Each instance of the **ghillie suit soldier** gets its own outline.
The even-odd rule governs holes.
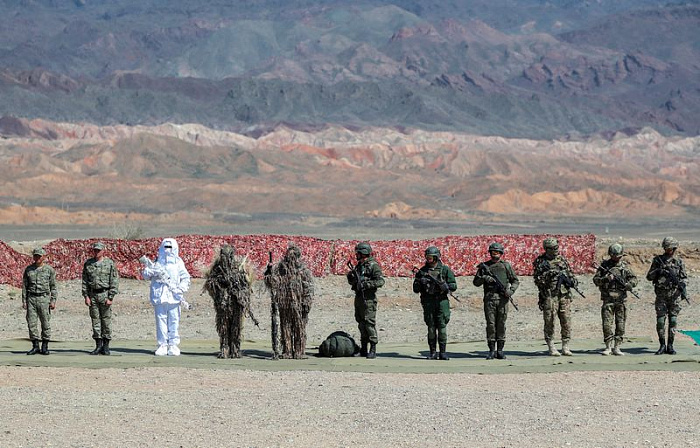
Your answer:
[[[656,354],[677,354],[673,346],[677,321],[677,317],[681,310],[680,299],[688,301],[686,290],[686,283],[687,276],[683,261],[676,254],[678,242],[675,238],[665,237],[662,243],[664,254],[655,256],[646,277],[649,281],[653,282],[656,296],[655,305],[657,321],[656,326],[660,346]],[[665,338],[665,325],[667,315],[669,320],[668,327],[668,339]]]
[[[251,292],[251,285],[253,278],[252,270],[246,262],[245,258],[235,256],[235,249],[229,245],[224,245],[220,250],[220,254],[206,274],[203,290],[209,294],[213,301],[216,314],[216,326],[220,339],[220,351],[217,357],[221,359],[228,358],[240,358],[241,333],[243,326],[243,321],[246,316],[250,317],[257,327],[258,323],[250,310]]]
[[[637,278],[626,262],[622,260],[624,253],[622,244],[614,243],[608,249],[609,259],[602,262],[593,278],[593,283],[600,288],[602,302],[601,314],[605,348],[600,354],[607,356],[611,354],[618,356],[625,355],[620,349],[624,337],[627,311],[626,303],[627,292],[632,290],[637,284]]]
[[[301,250],[295,245],[290,243],[282,260],[275,264],[269,264],[264,277],[265,284],[271,295],[271,311],[273,359],[285,358],[302,359],[306,358],[305,352],[306,344],[306,328],[308,321],[308,317],[314,297],[314,280],[311,271],[306,267],[301,258]]]
[[[558,316],[561,328],[562,352],[563,356],[571,356],[572,353],[569,348],[569,343],[571,336],[571,310],[572,294],[570,290],[574,289],[582,295],[578,289],[578,282],[572,272],[569,264],[565,257],[558,252],[558,241],[554,238],[547,238],[542,242],[545,253],[538,256],[534,262],[534,281],[539,290],[539,297],[538,306],[543,313],[544,323],[544,337],[547,344],[550,356],[560,356],[553,343],[555,317]]]
[[[473,280],[473,284],[478,287],[484,285],[484,311],[486,323],[486,333],[489,352],[486,359],[507,359],[503,351],[506,340],[506,324],[509,301],[513,301],[512,296],[519,286],[519,280],[510,263],[501,259],[504,253],[504,248],[502,244],[494,242],[488,248],[491,259],[479,265],[477,272]]]
[[[447,334],[447,325],[450,319],[450,306],[448,294],[457,290],[457,285],[453,271],[446,265],[442,263],[439,248],[430,245],[425,251],[425,264],[421,269],[416,271],[413,286],[414,293],[419,293],[423,310],[424,321],[428,328],[427,336],[429,349],[428,359],[449,360],[446,352]],[[439,355],[436,351],[436,347],[439,343]]]
[[[376,326],[377,299],[376,294],[378,288],[382,287],[385,283],[380,266],[372,256],[372,249],[369,243],[361,242],[356,245],[355,254],[357,262],[355,266],[348,262],[349,271],[346,275],[348,282],[355,293],[354,305],[355,317],[361,337],[360,354],[368,359],[376,359],[376,347],[378,340]]]

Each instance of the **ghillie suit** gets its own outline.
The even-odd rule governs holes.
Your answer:
[[[301,250],[295,245],[290,243],[283,259],[274,265],[269,265],[265,273],[264,281],[271,295],[272,344],[273,350],[273,359],[286,358],[305,359],[306,333],[306,327],[308,320],[308,315],[313,301],[314,291],[314,282],[312,273],[304,264],[301,259]]]
[[[245,258],[236,257],[234,248],[226,244],[221,248],[219,257],[215,260],[206,275],[203,289],[212,297],[216,314],[216,326],[220,339],[220,352],[217,358],[240,358],[240,351],[241,335],[244,317],[249,316],[257,327],[258,323],[250,309],[251,285],[253,278],[253,273]]]

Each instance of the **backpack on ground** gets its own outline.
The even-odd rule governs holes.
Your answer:
[[[360,348],[356,343],[354,339],[347,333],[343,331],[336,331],[327,337],[319,346],[319,356],[324,357],[351,357],[360,352]]]

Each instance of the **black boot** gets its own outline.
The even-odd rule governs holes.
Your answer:
[[[659,341],[660,345],[659,349],[655,352],[656,355],[660,355],[666,353],[666,349],[665,338],[661,337],[659,337]]]
[[[93,355],[97,355],[101,353],[102,351],[103,343],[102,339],[95,339],[96,348],[88,354]]]
[[[39,341],[37,340],[32,340],[32,349],[25,354],[30,355],[34,355],[40,352],[39,345]]]
[[[376,343],[370,342],[370,347],[368,352],[366,356],[367,359],[372,359],[376,358]]]
[[[43,340],[42,342],[40,354],[45,355],[49,355],[50,353],[50,351],[48,349],[48,345],[49,341],[47,340]]]
[[[673,346],[675,334],[673,330],[669,327],[668,334],[668,341],[666,349],[666,353],[671,355],[675,355],[677,353],[674,349]]]
[[[487,360],[491,360],[494,359],[495,355],[495,341],[489,341],[487,342],[488,344],[489,352],[486,358]]]
[[[103,342],[101,354],[106,355],[110,355],[111,353],[109,348],[110,340],[110,339],[103,338]]]
[[[506,359],[506,356],[503,351],[505,341],[497,341],[497,347],[496,358],[499,359]]]
[[[368,342],[366,341],[361,341],[360,356],[365,357],[366,357],[368,353],[368,348],[367,350],[368,344]]]
[[[429,341],[428,343],[430,352],[428,357],[426,358],[432,360],[433,360],[437,359],[436,346],[436,341]]]
[[[446,353],[446,343],[439,343],[439,350],[440,350],[438,359],[441,360],[449,360],[449,358]]]

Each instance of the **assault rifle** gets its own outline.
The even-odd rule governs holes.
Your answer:
[[[350,272],[354,274],[355,282],[355,290],[360,292],[362,299],[365,300],[364,290],[363,285],[363,277],[357,269],[358,265],[353,265],[349,259],[347,265],[350,270]]]
[[[512,296],[508,289],[498,278],[498,277],[493,274],[488,265],[482,262],[478,266],[486,275],[494,280],[496,285],[497,292],[504,297],[509,299],[510,303],[512,304],[516,311],[520,311]]]
[[[439,291],[443,292],[447,292],[449,296],[456,300],[457,302],[461,303],[461,300],[449,290],[449,287],[445,281],[440,282],[435,278],[429,274],[425,273],[415,266],[411,269],[417,279],[425,278],[428,282],[433,284]]]
[[[605,267],[594,262],[593,265],[596,269],[600,269],[601,270],[608,275],[612,276],[613,280],[630,292],[636,298],[641,300],[641,297],[635,292],[631,289],[627,289],[627,283],[618,275],[613,272],[609,269]]]
[[[555,290],[559,291],[562,284],[568,288],[576,291],[581,297],[586,298],[584,294],[579,290],[574,281],[568,273],[560,269],[554,270],[551,266],[548,260],[544,260],[544,265],[547,270],[551,270],[557,272],[557,281],[556,285]]]

